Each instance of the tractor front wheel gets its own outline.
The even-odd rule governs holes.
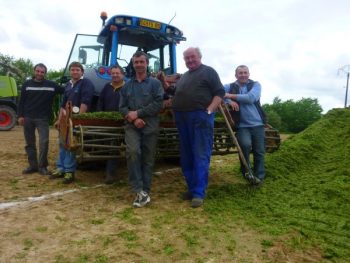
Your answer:
[[[0,131],[4,131],[12,129],[15,126],[16,122],[16,113],[11,107],[3,105],[1,105],[0,108]]]

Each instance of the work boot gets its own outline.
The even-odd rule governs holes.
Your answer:
[[[56,169],[52,171],[49,173],[49,179],[53,179],[62,178],[64,177],[64,173],[60,170],[58,169]]]
[[[198,208],[198,207],[202,206],[203,203],[203,199],[201,198],[193,198],[191,203],[191,207],[194,208]]]
[[[184,192],[183,191],[180,195],[180,198],[185,201],[190,200],[192,200],[192,193],[188,191]]]
[[[38,170],[37,168],[30,167],[28,167],[22,171],[22,174],[32,174],[39,171]]]
[[[261,188],[264,182],[264,179],[260,179],[256,178],[259,179],[255,181],[252,185],[253,187],[259,189],[257,188]]]
[[[108,185],[112,184],[116,182],[116,176],[113,176],[107,173],[106,177],[104,181],[104,183]]]
[[[49,175],[49,173],[46,167],[41,167],[43,168],[39,168],[39,174],[44,175]]]
[[[65,172],[64,175],[63,184],[68,184],[73,182],[75,178],[74,176],[74,172]]]

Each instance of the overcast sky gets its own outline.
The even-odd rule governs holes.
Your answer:
[[[100,1],[58,0],[22,0],[6,1],[2,0],[0,6],[0,53],[18,58],[28,58],[34,63],[43,62],[51,69],[62,69],[65,65],[76,33],[97,34],[101,28],[100,11],[106,11],[109,17],[118,14],[133,15],[168,23],[176,12],[176,16],[170,23],[182,30],[187,40],[178,45],[178,71],[182,74],[186,69],[181,54],[188,46],[199,46],[203,54],[202,62],[215,68],[219,74],[223,84],[235,81],[234,70],[237,65],[244,64],[249,66],[252,79],[259,81],[262,86],[262,103],[272,103],[274,97],[279,97],[284,101],[288,99],[299,100],[303,98],[317,98],[325,113],[332,108],[344,107],[346,79],[346,74],[337,74],[339,68],[350,64],[350,0],[316,0],[312,1],[298,0],[218,0],[214,1],[196,0],[104,0]]]

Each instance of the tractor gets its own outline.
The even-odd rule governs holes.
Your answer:
[[[11,130],[15,125],[17,120],[16,116],[17,106],[17,97],[18,95],[16,82],[14,78],[9,76],[0,76],[0,131],[4,131]]]
[[[102,11],[101,16],[102,22],[102,29],[98,35],[82,34],[76,35],[65,69],[63,80],[68,81],[69,75],[68,65],[74,61],[79,61],[84,67],[84,76],[90,79],[95,84],[95,102],[105,83],[111,80],[110,67],[117,64],[125,69],[127,79],[133,75],[131,60],[132,55],[139,50],[149,55],[149,74],[160,79],[166,91],[176,87],[176,82],[180,75],[177,71],[176,52],[176,46],[186,40],[181,30],[172,25],[145,18],[127,15],[115,15],[108,19],[106,13]],[[61,134],[67,148],[76,151],[77,162],[87,162],[117,158],[125,158],[125,150],[123,120],[118,118],[117,114],[98,112],[85,114],[69,114]],[[157,153],[157,158],[179,158],[179,136],[172,117],[171,109],[166,109],[160,114],[161,119]],[[231,135],[224,120],[218,116],[215,126],[214,136],[213,155],[222,155],[237,152]],[[267,151],[272,152],[279,147],[280,139],[278,131],[269,126],[266,129]],[[170,92],[165,99],[171,99]]]

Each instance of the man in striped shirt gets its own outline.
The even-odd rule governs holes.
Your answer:
[[[47,168],[48,164],[47,154],[48,156],[49,134],[49,120],[51,116],[53,103],[55,95],[64,92],[64,88],[57,85],[55,82],[45,79],[47,68],[44,64],[40,63],[34,66],[34,74],[33,78],[26,81],[22,86],[18,110],[18,123],[23,126],[25,142],[25,150],[28,157],[29,166],[21,173],[26,174],[31,174],[37,172],[43,175],[49,174]],[[39,140],[39,156],[37,152],[35,130],[38,130]]]

